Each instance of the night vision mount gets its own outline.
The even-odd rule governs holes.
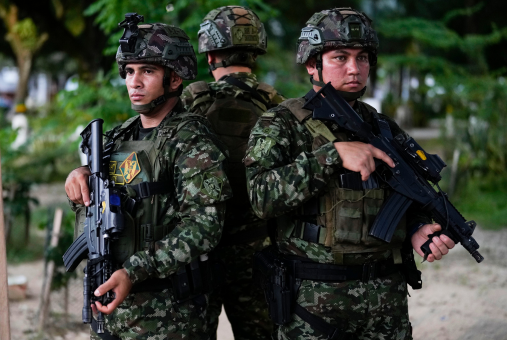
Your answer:
[[[140,15],[136,13],[127,13],[124,20],[118,24],[119,27],[124,28],[124,32],[122,36],[119,41],[122,53],[131,53],[135,52],[135,46],[139,32],[139,28],[138,28],[137,24],[144,21],[144,16]]]

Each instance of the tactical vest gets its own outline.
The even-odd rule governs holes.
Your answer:
[[[260,82],[257,87],[248,90],[242,89],[234,96],[225,95],[218,91],[213,91],[205,81],[199,81],[189,85],[188,88],[193,98],[192,104],[188,111],[192,111],[195,107],[204,105],[207,118],[216,133],[229,151],[228,166],[226,173],[232,188],[234,198],[226,203],[228,212],[241,211],[246,211],[250,209],[247,187],[246,171],[242,161],[248,146],[248,139],[251,131],[260,116],[268,109],[269,103],[261,102],[253,91],[263,95],[271,101],[276,94],[276,90],[270,85]],[[226,231],[230,225],[241,225],[250,223],[252,221],[231,220],[229,212],[225,227]]]
[[[114,242],[112,252],[118,263],[122,263],[136,252],[143,250],[153,250],[154,244],[172,231],[178,221],[174,221],[168,225],[161,225],[161,220],[164,215],[155,196],[159,194],[174,195],[174,189],[172,180],[160,179],[161,161],[159,155],[168,139],[172,138],[184,125],[196,119],[203,120],[200,116],[188,114],[179,114],[173,117],[168,118],[163,127],[159,127],[157,138],[153,141],[141,140],[143,141],[127,140],[132,134],[138,122],[139,117],[131,118],[124,123],[112,138],[114,145],[111,155],[109,166],[109,179],[120,187],[125,188],[126,196],[122,201],[122,206],[126,220],[125,229],[120,240]],[[133,207],[126,207],[134,202]]]
[[[338,177],[339,173],[332,176],[323,194],[305,204],[298,212],[298,220],[294,229],[291,233],[292,237],[302,238],[311,233],[307,228],[321,228],[314,234],[318,236],[312,241],[331,247],[336,261],[346,253],[354,253],[375,252],[400,248],[406,236],[404,216],[397,227],[391,242],[387,243],[373,237],[368,234],[375,218],[381,207],[384,200],[391,191],[379,188],[364,190],[354,190],[342,187],[341,182]],[[328,142],[349,140],[349,135],[344,132],[333,132],[322,122],[311,119],[312,112],[302,108],[305,102],[304,98],[288,99],[280,104],[288,108],[300,123],[304,124],[313,137],[312,151],[317,149]],[[373,107],[360,103],[365,106],[367,112],[377,118],[378,114]]]

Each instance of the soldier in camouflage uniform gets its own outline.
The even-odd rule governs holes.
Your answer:
[[[374,157],[393,167],[394,163],[385,153],[371,145],[354,140],[354,136],[337,126],[311,119],[312,112],[303,108],[305,97],[288,100],[264,114],[252,131],[245,160],[250,198],[254,211],[262,218],[276,218],[277,244],[278,252],[288,268],[292,297],[289,320],[279,322],[278,339],[412,339],[407,306],[407,282],[402,273],[413,258],[412,248],[422,255],[420,246],[428,239],[428,235],[441,228],[413,204],[402,219],[390,243],[369,236],[368,231],[385,198],[390,192],[389,188],[379,184],[364,186],[375,169]],[[316,13],[309,19],[298,41],[297,62],[306,66],[316,92],[328,81],[367,123],[375,127],[379,120],[387,121],[393,135],[404,133],[394,121],[358,99],[364,92],[370,68],[376,64],[378,40],[369,18],[364,14],[349,8],[337,8]],[[440,260],[454,244],[448,237],[434,237],[428,261]],[[355,187],[342,180],[342,175],[355,179]]]
[[[132,106],[139,114],[106,133],[106,141],[114,144],[109,165],[110,179],[125,190],[127,198],[122,204],[133,200],[137,202],[130,214],[124,211],[127,221],[123,235],[113,252],[121,268],[113,273],[110,279],[94,292],[98,297],[111,289],[116,295],[115,300],[106,306],[96,303],[92,308],[106,314],[106,333],[100,335],[92,330],[92,339],[209,339],[206,318],[207,295],[199,292],[185,296],[175,294],[181,287],[177,280],[193,276],[195,266],[205,266],[207,255],[220,240],[225,211],[225,200],[233,195],[224,171],[225,156],[216,144],[217,140],[208,123],[203,117],[185,112],[179,96],[182,90],[182,79],[194,79],[197,71],[195,54],[184,31],[174,26],[156,23],[135,25],[129,28],[133,38],[123,37],[116,57],[121,77],[125,78]],[[90,171],[85,166],[71,172],[66,182],[66,191],[74,209],[80,212],[84,205],[90,205],[87,181]],[[187,271],[191,265],[192,275]]]
[[[239,6],[224,6],[211,11],[203,20],[199,34],[199,53],[206,53],[211,75],[215,78],[214,82],[207,83],[203,81],[191,84],[183,91],[182,100],[189,111],[206,116],[221,139],[229,149],[229,165],[227,174],[234,193],[234,199],[227,202],[226,217],[222,239],[214,255],[223,261],[226,267],[226,282],[220,291],[211,294],[209,311],[211,332],[215,335],[222,304],[231,323],[234,335],[236,340],[251,339],[269,339],[273,328],[268,316],[262,290],[252,281],[252,254],[268,245],[266,222],[259,219],[253,212],[248,199],[244,166],[242,162],[247,146],[248,137],[259,116],[268,109],[281,103],[284,99],[272,86],[258,81],[256,75],[252,73],[257,55],[266,54],[267,42],[266,33],[263,25],[253,11]]]

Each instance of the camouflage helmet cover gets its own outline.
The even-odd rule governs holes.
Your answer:
[[[377,59],[377,50],[379,43],[376,32],[372,27],[372,20],[367,17],[364,13],[348,8],[335,8],[315,13],[307,22],[307,26],[302,29],[300,37],[298,40],[297,63],[304,64],[312,56],[322,52],[328,49],[344,47],[347,48],[363,48],[369,51],[370,59],[370,65],[375,66]]]
[[[198,48],[198,53],[204,53],[209,51],[231,49],[230,48],[251,50],[259,54],[265,54],[267,46],[267,37],[265,29],[258,17],[252,10],[239,6],[223,6],[211,11],[206,15],[201,24],[198,34],[199,43]]]
[[[122,52],[122,46],[120,46],[115,57],[119,67],[120,76],[125,79],[125,65],[131,63],[144,63],[161,65],[173,70],[183,79],[188,80],[195,79],[197,72],[197,60],[192,45],[188,42],[189,38],[183,30],[177,27],[160,23],[144,24],[136,26],[139,28],[134,52]]]

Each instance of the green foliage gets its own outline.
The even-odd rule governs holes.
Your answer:
[[[464,182],[457,192],[453,199],[456,206],[467,219],[477,220],[481,227],[492,229],[499,229],[507,226],[507,179],[500,177],[491,177],[489,178],[477,178]]]
[[[452,115],[454,124],[452,131],[447,131],[447,154],[452,154],[454,147],[462,151],[462,160],[459,171],[466,171],[472,176],[483,176],[491,174],[505,175],[507,168],[507,143],[505,135],[507,131],[507,122],[505,118],[507,87],[503,78],[498,79],[497,74],[489,72],[485,60],[485,48],[495,44],[507,36],[507,28],[498,29],[493,27],[491,33],[480,35],[472,34],[463,36],[446,26],[446,22],[458,15],[473,13],[481,7],[471,9],[457,10],[448,14],[440,21],[417,18],[404,18],[382,22],[378,27],[382,35],[389,38],[403,39],[406,47],[405,53],[386,56],[380,59],[383,65],[389,72],[400,67],[409,68],[413,77],[418,77],[420,85],[417,91],[413,91],[412,101],[416,102],[431,104],[428,108],[438,112]],[[451,58],[455,58],[456,53],[462,53],[464,57],[461,65],[455,63]],[[435,83],[425,87],[424,81],[429,73]],[[452,55],[447,54],[452,50]]]
[[[21,20],[14,25],[12,29],[12,32],[20,37],[20,39],[24,47],[30,50],[33,50],[37,48],[39,38],[36,26],[31,18],[28,18]]]

